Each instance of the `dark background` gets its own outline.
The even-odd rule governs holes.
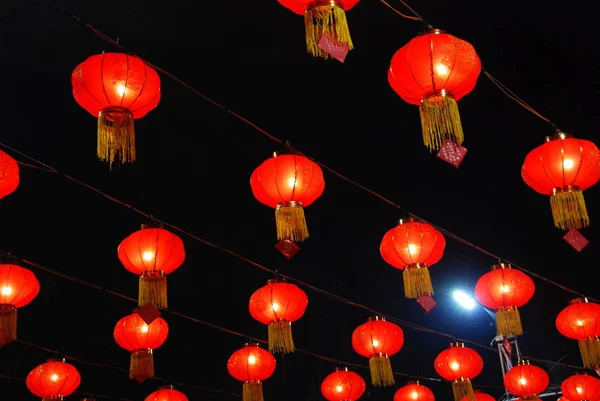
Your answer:
[[[594,273],[598,266],[600,192],[597,186],[585,192],[593,226],[582,231],[591,244],[579,254],[561,238],[563,233],[553,227],[548,199],[525,186],[519,175],[524,156],[553,132],[553,128],[506,97],[482,74],[474,91],[459,102],[469,155],[458,170],[430,154],[422,144],[418,108],[404,103],[388,86],[386,73],[392,54],[422,30],[422,24],[402,18],[378,1],[364,0],[347,14],[355,47],[344,64],[312,58],[305,52],[303,19],[273,1],[71,1],[57,2],[144,58],[161,67],[300,150],[400,204],[408,210],[537,273],[593,297],[600,296]],[[404,299],[401,273],[382,261],[378,249],[381,238],[404,213],[325,171],[326,191],[306,212],[311,236],[293,260],[287,261],[272,247],[276,241],[273,211],[254,200],[249,185],[250,172],[280,146],[161,73],[163,98],[157,109],[136,122],[138,161],[114,173],[96,159],[96,120],[74,102],[69,78],[73,68],[92,54],[115,49],[88,29],[47,2],[4,1],[1,7],[1,58],[2,117],[1,141],[148,213],[278,271],[396,317],[486,345],[496,334],[484,310],[463,311],[450,298],[455,288],[471,289],[496,260],[449,238],[444,258],[431,269],[438,305],[428,316],[415,302]],[[596,78],[595,23],[587,0],[556,3],[538,0],[497,2],[457,0],[416,2],[412,5],[428,22],[474,44],[486,69],[565,131],[597,142],[599,84]],[[0,202],[0,250],[136,298],[138,278],[122,268],[116,254],[118,243],[145,221],[143,217],[55,174],[22,166],[20,188]],[[136,306],[128,301],[33,268],[41,283],[41,293],[30,305],[19,310],[19,339],[72,356],[128,369],[129,357],[112,339],[114,324]],[[188,256],[183,266],[169,277],[169,305],[172,310],[258,338],[266,338],[267,328],[249,317],[247,300],[271,275],[227,254],[182,235]],[[242,385],[227,374],[226,359],[247,340],[165,312],[171,331],[167,342],[155,352],[157,377],[240,394]],[[368,363],[351,349],[350,334],[370,313],[307,290],[310,302],[305,316],[293,325],[297,347],[342,361]],[[574,295],[536,279],[536,295],[521,311],[526,334],[518,340],[524,355],[581,366],[577,343],[560,336],[554,326],[555,316]],[[320,400],[320,382],[337,364],[297,353],[279,360],[275,375],[265,383],[265,400]],[[117,370],[72,362],[82,374],[81,391],[140,401],[164,382],[150,379],[141,386]],[[392,360],[395,371],[436,378],[432,360],[452,339],[404,327],[406,344]],[[15,343],[0,351],[0,375],[22,378],[52,354],[25,344]],[[478,348],[486,366],[474,384],[498,386],[484,389],[497,398],[503,394],[498,354]],[[34,401],[22,381],[0,379],[0,400]],[[224,400],[233,398],[181,385],[190,400]],[[539,362],[550,371],[554,388],[575,369]],[[442,400],[451,398],[450,383],[422,380]],[[369,388],[364,398],[390,401],[394,390]],[[353,368],[367,380],[368,369]],[[397,0],[390,4],[407,13]],[[409,378],[396,377],[398,387]]]

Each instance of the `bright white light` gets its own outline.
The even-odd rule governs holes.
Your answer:
[[[453,294],[453,297],[456,302],[465,309],[470,310],[474,309],[476,305],[476,304],[475,300],[470,296],[464,292],[459,290],[455,290]]]

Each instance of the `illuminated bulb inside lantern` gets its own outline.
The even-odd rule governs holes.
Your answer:
[[[272,305],[272,309],[275,313],[276,312],[278,311],[280,307],[278,303],[273,302]]]
[[[251,354],[248,358],[248,363],[251,364],[255,364],[256,362],[256,357],[252,355]]]
[[[441,64],[438,64],[436,67],[436,72],[440,75],[447,75],[448,73],[448,69],[445,65]]]
[[[580,394],[581,394],[583,390],[582,389],[581,387],[576,387],[576,391]]]
[[[55,373],[53,374],[52,374],[50,378],[52,382],[53,381],[56,382],[58,380],[59,376]]]
[[[12,288],[8,286],[4,286],[1,291],[1,295],[3,295],[7,296],[12,294]]]
[[[574,164],[573,160],[569,159],[565,159],[563,162],[563,165],[565,169],[571,169],[574,165]]]
[[[418,393],[415,391],[411,393],[411,398],[416,400],[418,397]]]
[[[519,382],[521,385],[525,385],[527,384],[527,380],[525,378],[521,378],[520,377]]]
[[[510,291],[510,287],[506,285],[502,285],[501,287],[501,291],[504,293],[508,292]]]
[[[296,185],[296,178],[294,177],[292,177],[288,179],[288,185],[290,188],[294,188]]]
[[[577,320],[576,324],[579,326],[583,326],[584,322],[581,320]]]
[[[117,94],[118,92],[119,96],[123,96],[125,93],[126,88],[125,85],[119,84],[117,84],[116,86]]]
[[[338,392],[342,392],[343,390],[343,386],[339,385],[336,386],[336,391]]]
[[[147,333],[149,329],[148,326],[149,325],[143,324],[140,328],[140,332],[145,333]]]
[[[408,246],[408,250],[410,254],[412,254],[417,253],[418,249],[418,247],[414,244],[409,244]]]
[[[379,341],[377,339],[373,339],[372,342],[373,347],[378,347],[379,345]]]
[[[145,251],[144,253],[143,251],[142,258],[146,261],[152,261],[154,258],[154,252],[150,251]]]
[[[451,369],[453,370],[457,370],[461,367],[460,366],[457,362],[452,362],[450,365]]]

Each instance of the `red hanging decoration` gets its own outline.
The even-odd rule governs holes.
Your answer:
[[[111,167],[115,163],[120,164],[128,162],[134,162],[136,158],[134,119],[138,119],[143,117],[157,106],[161,98],[160,78],[156,71],[139,58],[134,56],[122,53],[103,53],[90,57],[74,69],[71,80],[74,98],[79,105],[98,119],[98,131],[97,154],[102,161],[107,161]]]
[[[427,387],[422,385],[417,381],[413,382],[410,382],[396,391],[393,401],[435,401],[435,397],[432,391]]]
[[[483,368],[483,360],[479,354],[471,348],[465,347],[463,343],[452,343],[449,348],[441,352],[434,361],[434,367],[438,375],[447,380],[452,382],[453,393],[455,401],[461,401],[465,396],[469,396],[473,401],[473,390],[471,381],[480,374]]]
[[[372,384],[377,387],[389,387],[394,386],[395,382],[390,360],[389,357],[395,354],[401,350],[404,344],[404,337],[402,329],[395,324],[387,321],[381,316],[375,316],[368,319],[367,323],[361,325],[354,330],[352,337],[352,346],[357,353],[364,357],[369,358],[369,362]]]
[[[175,389],[173,386],[169,385],[170,386],[162,386],[159,390],[155,391],[145,398],[145,401],[188,401],[187,396],[183,393]]]
[[[570,401],[596,401],[600,400],[600,379],[596,378],[585,373],[583,374],[576,374],[563,381],[561,385],[561,390],[563,394],[563,397]]]
[[[438,262],[443,255],[446,242],[442,234],[430,225],[425,223],[416,221],[412,219],[400,220],[398,225],[385,234],[380,246],[380,254],[386,262],[394,267],[403,271],[403,276],[405,297],[411,299],[417,299],[424,294],[431,296],[434,292],[428,268]]]
[[[346,368],[336,368],[336,370],[325,378],[321,386],[321,391],[324,397],[329,401],[357,401],[364,393],[366,388],[366,384],[362,377]]]
[[[243,382],[243,393],[242,395],[243,401],[264,401],[262,386],[262,382],[273,375],[276,365],[276,361],[273,355],[266,350],[260,348],[259,344],[254,343],[252,344],[245,344],[244,348],[235,351],[229,359],[227,366],[228,371],[232,377],[239,381]]]
[[[595,369],[600,366],[600,305],[595,303],[590,302],[585,298],[579,298],[571,301],[569,305],[559,313],[556,319],[556,326],[559,332],[564,336],[578,341],[580,352],[584,366],[590,369]]]
[[[44,401],[62,401],[63,397],[71,395],[78,387],[81,381],[81,377],[78,371],[73,365],[66,363],[64,359],[60,358],[56,359],[51,359],[33,369],[28,375],[26,379],[26,384],[30,392]]]
[[[526,360],[521,360],[518,364],[506,372],[504,379],[504,385],[509,392],[521,398],[522,401],[530,401],[539,400],[539,394],[543,393],[547,388],[549,384],[549,376],[544,370],[536,366],[532,365]]]
[[[594,143],[586,140],[576,139],[566,133],[560,133],[554,136],[546,138],[546,143],[536,148],[527,155],[521,170],[522,177],[526,184],[539,193],[550,196],[550,202],[555,227],[565,231],[587,227],[590,222],[582,190],[583,191],[593,185],[600,179],[600,152]]]
[[[474,392],[473,396],[466,396],[460,401],[473,401],[473,397],[475,401],[496,401],[496,399],[490,395],[482,392],[479,390],[474,390]]]
[[[20,181],[19,169],[18,164],[11,156],[4,152],[0,150],[0,199],[1,199],[15,191],[19,185]]]

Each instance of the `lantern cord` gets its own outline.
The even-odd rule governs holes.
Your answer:
[[[404,18],[412,20],[417,21],[423,22],[422,18],[416,16],[412,16],[404,14],[392,6],[387,2],[384,0],[380,0],[380,2],[387,6],[389,8],[397,14]],[[411,12],[413,12],[414,13],[415,12],[411,10]]]

